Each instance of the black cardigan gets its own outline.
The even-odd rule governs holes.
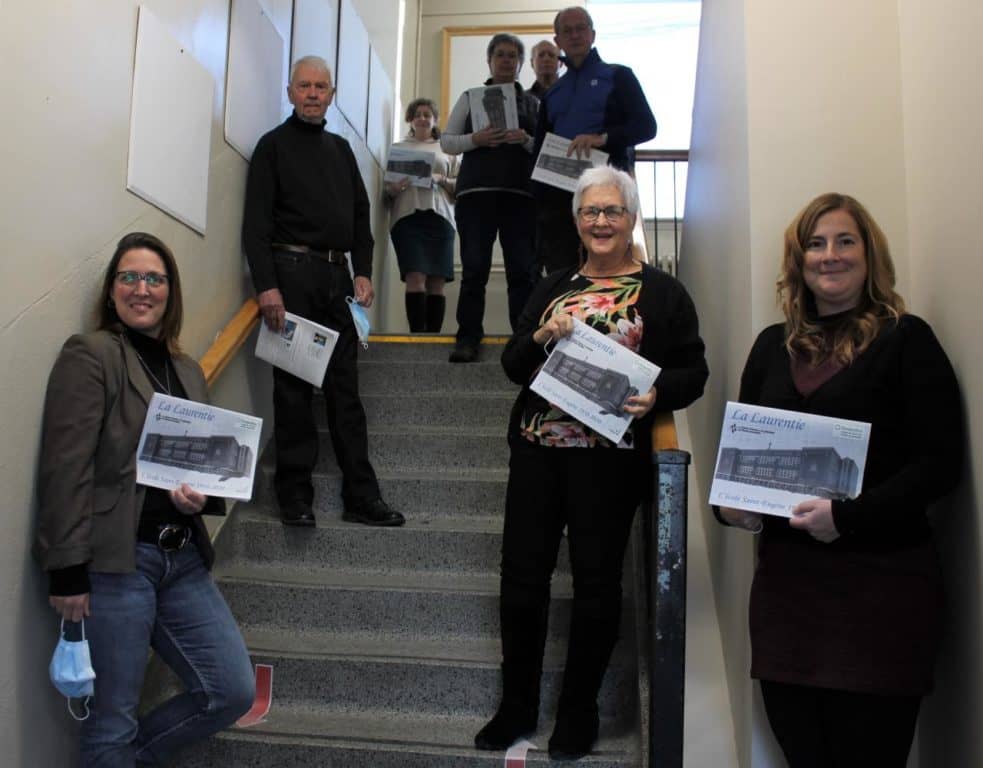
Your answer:
[[[651,451],[651,426],[655,413],[677,410],[686,407],[701,396],[709,373],[704,353],[705,347],[699,335],[698,320],[694,305],[681,283],[667,274],[644,264],[641,275],[642,287],[635,305],[644,322],[640,355],[662,369],[655,383],[657,394],[655,406],[646,416],[635,424],[635,448],[647,456]],[[534,373],[547,357],[544,347],[532,340],[533,333],[540,327],[542,314],[553,299],[566,290],[566,285],[577,273],[577,267],[553,272],[538,283],[517,322],[515,333],[502,352],[502,364],[509,379],[523,387],[512,410],[509,426],[510,441],[518,434],[519,424]]]

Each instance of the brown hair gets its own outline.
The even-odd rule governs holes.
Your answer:
[[[777,284],[778,300],[786,319],[786,347],[791,354],[802,356],[814,366],[831,357],[847,366],[869,346],[884,324],[890,320],[897,321],[905,312],[904,300],[894,289],[895,271],[886,236],[868,211],[853,197],[837,193],[826,193],[815,198],[800,211],[785,231],[781,271]],[[867,271],[864,290],[855,313],[836,333],[831,346],[827,342],[822,326],[815,321],[815,299],[804,280],[804,253],[819,219],[827,213],[843,210],[853,218],[863,241]]]
[[[99,317],[98,328],[122,331],[125,327],[118,315],[112,297],[112,291],[121,258],[128,252],[136,249],[145,248],[157,254],[163,262],[168,279],[168,296],[167,303],[161,323],[160,339],[166,342],[169,351],[176,354],[180,351],[178,340],[183,320],[183,305],[180,280],[176,262],[171,250],[158,238],[151,234],[140,232],[132,232],[121,238],[105,273],[97,310]]]
[[[437,124],[439,117],[439,111],[437,105],[432,99],[421,97],[411,101],[407,107],[405,114],[405,121],[410,124],[410,135],[414,135],[413,133],[412,122],[419,107],[424,106],[428,107],[434,116],[435,122],[431,132],[432,139],[439,139],[440,135],[440,130]]]

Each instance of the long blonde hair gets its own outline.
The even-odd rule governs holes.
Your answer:
[[[800,211],[785,231],[781,272],[777,284],[778,300],[786,319],[785,345],[791,355],[803,357],[813,366],[831,357],[847,366],[869,346],[885,323],[892,320],[896,323],[905,312],[904,300],[894,289],[895,271],[886,236],[868,211],[854,198],[840,193],[826,193],[815,198]],[[815,320],[815,305],[812,293],[805,283],[803,274],[806,246],[821,216],[839,210],[845,211],[854,219],[863,241],[867,271],[864,289],[856,312],[836,333],[831,346],[827,342],[822,325]]]

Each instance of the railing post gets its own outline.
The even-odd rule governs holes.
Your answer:
[[[651,566],[649,588],[651,612],[650,649],[649,765],[653,768],[681,768],[683,762],[685,653],[687,508],[689,452],[677,450],[659,450],[652,454],[656,484],[654,521],[649,528],[649,562]]]

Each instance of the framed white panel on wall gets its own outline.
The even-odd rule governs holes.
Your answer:
[[[354,7],[352,0],[341,0],[337,72],[336,81],[337,88],[336,102],[348,121],[362,139],[365,139],[368,100],[370,43],[367,29]]]
[[[509,32],[517,36],[524,44],[524,61],[517,80],[527,90],[536,79],[530,61],[532,47],[542,39],[553,41],[554,31],[550,25],[514,25],[509,26],[488,26],[444,27],[442,33],[443,50],[440,104],[441,127],[445,126],[447,117],[464,90],[482,85],[490,77],[487,56],[487,47],[494,34],[501,32]]]
[[[374,48],[370,52],[368,115],[366,134],[366,143],[370,151],[380,166],[385,165],[385,159],[392,141],[394,90],[392,82]]]
[[[215,82],[209,73],[144,5],[139,10],[132,96],[126,188],[201,234],[206,230],[210,143]]]
[[[280,122],[282,93],[287,79],[283,70],[285,44],[273,23],[256,0],[232,0],[230,25],[225,114],[225,140],[248,161],[259,138]]]
[[[338,0],[294,0],[291,63],[302,57],[310,55],[321,56],[328,64],[334,78],[337,74],[339,4]]]

